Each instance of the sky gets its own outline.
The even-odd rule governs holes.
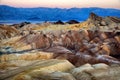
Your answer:
[[[76,7],[80,8],[87,7],[94,7],[109,8],[113,8],[120,9],[120,0],[0,0],[0,5],[7,5],[17,7],[47,7],[56,8],[54,7],[61,8],[69,8]]]

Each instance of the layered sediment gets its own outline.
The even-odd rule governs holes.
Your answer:
[[[51,80],[55,79],[60,80],[107,80],[105,79],[114,80],[119,80],[120,72],[119,70],[120,66],[120,19],[115,17],[100,17],[97,15],[93,13],[91,13],[89,19],[84,22],[80,23],[76,21],[70,21],[69,24],[59,21],[55,23],[48,23],[36,24],[24,23],[13,25],[0,25],[0,55],[0,79],[3,80],[34,80],[38,79],[45,80]],[[56,28],[54,29],[52,31],[52,28]]]

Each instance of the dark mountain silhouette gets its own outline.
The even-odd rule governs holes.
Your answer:
[[[69,24],[73,24],[80,23],[78,21],[74,20],[70,20],[67,22],[65,22]]]
[[[91,12],[93,12],[99,15],[104,17],[107,16],[111,16],[120,17],[120,10],[114,9],[110,9],[98,8],[94,7],[90,8],[72,8],[68,9],[54,8],[47,8],[43,7],[33,8],[17,8],[4,5],[0,5],[0,20],[32,20],[47,21],[53,21],[60,20],[64,21],[69,20],[76,20],[81,21],[86,20]]]

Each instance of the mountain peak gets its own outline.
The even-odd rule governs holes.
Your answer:
[[[96,14],[92,12],[91,11],[89,18],[91,20],[95,20],[93,21],[98,20],[100,20],[98,21],[102,20],[102,17],[100,17]]]

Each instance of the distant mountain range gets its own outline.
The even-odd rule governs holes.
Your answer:
[[[42,7],[34,8],[17,8],[4,5],[0,5],[0,20],[26,20],[41,21],[49,21],[64,20],[62,21],[71,20],[76,20],[81,21],[86,20],[91,12],[93,12],[100,16],[111,16],[120,17],[120,10],[114,9],[110,9],[98,8],[94,7],[90,8],[72,8],[68,9],[54,8],[46,8]]]

